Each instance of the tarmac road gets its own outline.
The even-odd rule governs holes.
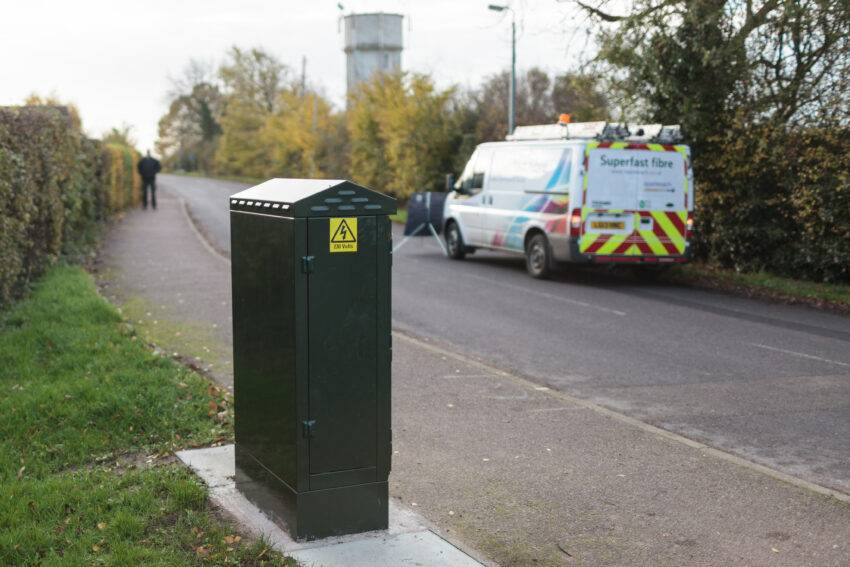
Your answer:
[[[850,319],[804,307],[780,305],[672,285],[643,283],[592,269],[569,269],[550,281],[534,281],[525,274],[521,259],[482,251],[462,262],[448,261],[429,238],[409,242],[394,258],[393,318],[395,327],[528,377],[535,382],[582,397],[650,423],[813,482],[850,494]],[[229,222],[226,197],[248,185],[207,179],[162,175],[159,183],[166,192],[183,198],[201,229],[216,248],[229,253]]]

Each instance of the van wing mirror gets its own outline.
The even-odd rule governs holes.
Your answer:
[[[445,192],[450,192],[454,191],[455,181],[455,175],[451,173],[446,175],[445,182]]]

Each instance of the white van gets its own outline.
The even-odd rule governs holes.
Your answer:
[[[518,127],[504,142],[479,144],[446,200],[443,227],[449,256],[458,260],[480,248],[525,254],[528,273],[537,278],[547,277],[555,262],[624,263],[653,266],[687,261],[690,257],[690,238],[693,225],[694,191],[689,146],[677,143],[680,136],[677,126],[616,124],[597,122]]]

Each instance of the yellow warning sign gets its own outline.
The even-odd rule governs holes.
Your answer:
[[[357,252],[357,218],[331,218],[329,223],[330,245],[330,253],[341,252]]]

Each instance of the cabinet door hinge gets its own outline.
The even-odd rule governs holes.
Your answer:
[[[308,438],[312,438],[315,427],[316,421],[314,420],[302,421],[302,433],[303,437]]]

